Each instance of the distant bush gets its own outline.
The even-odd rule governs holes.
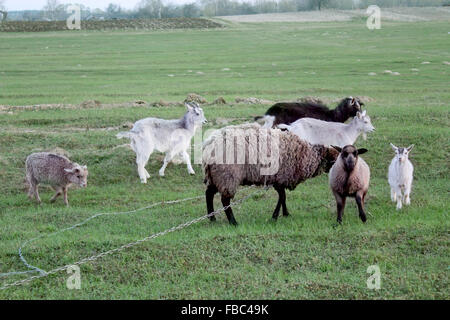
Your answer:
[[[167,19],[138,19],[128,20],[124,19],[120,20],[86,21],[81,21],[81,30],[133,30],[146,29],[151,30],[166,29],[215,28],[224,27],[220,24],[207,19],[197,18],[169,18]],[[59,31],[68,30],[66,23],[66,21],[7,21],[0,24],[0,32],[34,32]]]

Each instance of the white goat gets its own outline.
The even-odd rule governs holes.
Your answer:
[[[117,138],[129,138],[131,141],[131,146],[136,154],[136,160],[138,173],[142,183],[146,183],[150,176],[145,167],[152,152],[156,149],[157,151],[164,152],[165,156],[163,165],[159,171],[159,176],[164,176],[165,169],[168,164],[175,156],[180,155],[186,164],[189,174],[195,174],[191,164],[190,157],[188,151],[192,137],[193,137],[197,128],[207,121],[204,116],[203,110],[194,102],[185,103],[188,110],[181,119],[167,120],[156,118],[147,118],[137,121],[129,132],[121,132],[117,134]]]
[[[302,139],[312,144],[318,144],[330,146],[334,145],[339,147],[343,147],[347,145],[353,145],[361,133],[363,134],[363,138],[366,139],[366,133],[371,132],[375,129],[371,123],[370,117],[366,113],[366,109],[362,113],[358,112],[351,122],[347,124],[343,123],[322,121],[312,118],[302,118],[289,125],[283,124],[278,125],[279,128],[288,130],[300,137]]]
[[[414,169],[412,164],[408,158],[409,153],[414,145],[412,145],[407,148],[403,148],[397,147],[390,142],[391,147],[392,147],[396,154],[394,158],[393,158],[389,167],[388,175],[388,179],[391,189],[391,200],[397,203],[397,208],[398,210],[402,208],[402,202],[406,205],[410,205],[410,194],[412,185],[413,177],[413,171]]]

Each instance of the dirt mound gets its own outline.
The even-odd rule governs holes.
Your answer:
[[[216,99],[210,104],[215,105],[225,105],[226,103],[225,99],[222,97],[220,97]]]
[[[175,102],[168,102],[164,100],[160,99],[162,100],[157,101],[152,103],[151,106],[156,107],[166,107],[177,106],[181,106],[182,104],[183,103]]]
[[[303,103],[307,102],[311,102],[320,104],[324,104],[324,102],[321,98],[312,96],[305,96],[307,97],[302,97],[297,99],[296,102],[301,102]]]
[[[143,105],[147,104],[147,102],[142,100],[137,100],[133,103],[136,105]]]
[[[199,95],[194,93],[191,93],[185,98],[184,102],[195,102],[199,104],[206,104],[207,102],[207,100],[203,97]]]
[[[236,97],[235,101],[236,103],[247,104],[273,104],[273,101],[251,97],[246,98]]]
[[[101,104],[101,102],[97,100],[89,100],[82,102],[80,105],[80,107],[85,108],[92,108],[99,107]]]
[[[81,21],[81,30],[140,30],[138,29],[151,30],[180,29],[200,29],[219,28],[224,27],[223,25],[208,19],[198,18],[166,18],[164,19],[124,19],[97,21],[90,20],[88,21]],[[8,21],[0,23],[0,32],[34,32],[57,31],[67,30],[66,21]]]

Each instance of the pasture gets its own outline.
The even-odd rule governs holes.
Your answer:
[[[363,157],[371,168],[372,177],[366,205],[370,215],[365,225],[359,220],[354,199],[348,200],[342,226],[336,226],[335,202],[328,186],[327,174],[299,185],[295,191],[286,193],[291,215],[274,223],[270,219],[278,196],[274,189],[256,194],[233,209],[240,226],[231,227],[222,213],[215,223],[205,221],[81,266],[81,290],[69,290],[66,286],[67,272],[60,272],[24,285],[0,290],[0,299],[366,299],[449,299],[449,142],[450,64],[450,39],[448,21],[393,22],[384,20],[381,30],[368,31],[363,18],[354,18],[349,21],[300,23],[226,23],[226,28],[203,30],[134,31],[89,31],[0,34],[0,272],[27,270],[16,253],[22,241],[67,227],[98,213],[124,211],[143,207],[156,202],[204,195],[201,165],[194,165],[195,176],[188,176],[185,165],[168,165],[165,178],[157,176],[164,155],[153,154],[146,169],[152,176],[146,185],[140,183],[136,172],[135,155],[130,149],[117,146],[126,142],[115,138],[117,132],[127,130],[123,125],[145,117],[177,118],[183,115],[185,107],[154,107],[129,103],[135,101],[181,101],[193,91],[211,101],[222,95],[228,104],[203,106],[208,123],[205,129],[244,122],[264,113],[268,105],[236,104],[235,97],[256,97],[269,100],[293,100],[307,96],[319,97],[334,108],[337,100],[349,95],[363,97],[376,130],[364,141],[360,138],[356,145],[370,150]],[[76,229],[37,240],[24,248],[24,255],[31,264],[49,270],[115,248],[196,218],[206,213],[204,198],[179,204],[168,204],[135,213],[99,217]],[[50,205],[51,190],[41,186],[42,205],[38,206],[27,199],[24,184],[24,162],[28,153],[63,148],[75,162],[89,165],[88,188],[69,190],[70,207],[66,208],[61,200]],[[416,168],[410,206],[398,211],[390,200],[387,170],[393,155],[389,142],[399,146],[415,145],[410,158]],[[379,265],[381,273],[381,290],[369,290],[366,285],[369,265]],[[0,286],[29,276],[0,277]],[[80,102],[96,99],[102,103],[96,107],[81,107]],[[237,195],[237,200],[252,191],[245,190]],[[387,74],[383,70],[390,70],[400,75]],[[222,207],[216,195],[216,208]]]

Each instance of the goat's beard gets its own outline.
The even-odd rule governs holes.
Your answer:
[[[362,135],[363,140],[367,140],[367,135],[368,134],[364,133]]]

